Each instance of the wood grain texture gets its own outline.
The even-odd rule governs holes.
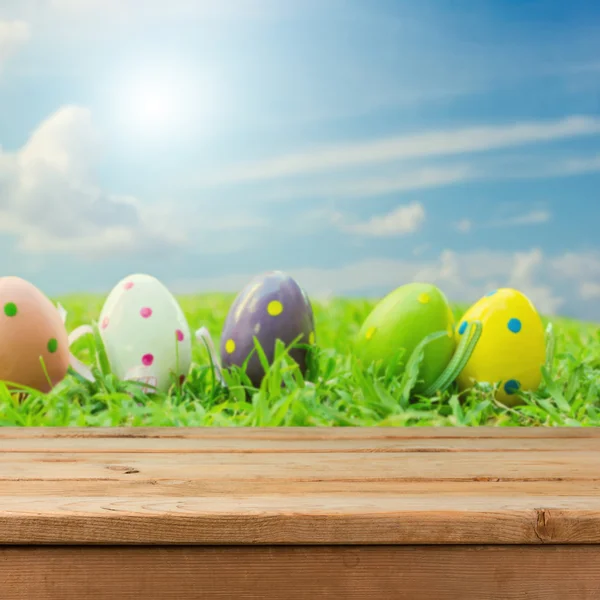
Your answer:
[[[377,480],[439,481],[446,480],[456,481],[491,480],[516,481],[580,480],[600,481],[600,452],[583,451],[569,452],[559,450],[539,452],[533,450],[524,452],[470,453],[425,452],[398,456],[393,453],[301,453],[292,451],[285,453],[252,453],[238,454],[225,451],[217,453],[81,453],[75,452],[53,453],[28,453],[0,452],[0,484],[5,479],[118,479],[125,476],[129,479],[174,479],[189,478],[207,480],[221,479],[234,480],[277,480],[300,479],[307,481],[363,481]]]
[[[266,544],[304,544],[327,545],[352,544],[600,544],[600,431],[591,428],[537,429],[501,428],[260,428],[138,429],[0,428],[0,544]]]
[[[374,498],[370,500],[346,498],[308,500],[296,497],[237,498],[178,500],[127,498],[110,499],[102,498],[20,498],[14,501],[3,501],[0,507],[0,544],[114,544],[135,545],[156,544],[241,545],[304,544],[315,545],[338,544],[490,544],[598,543],[600,539],[599,502],[587,498],[565,508],[554,508],[561,500],[553,498],[525,506],[518,501],[491,501],[483,497],[471,499],[467,506],[459,498],[445,507],[438,501],[424,498],[390,499]]]
[[[594,546],[494,547],[408,547],[404,546],[322,547],[186,547],[118,548],[106,547],[0,548],[0,587],[2,600],[114,600],[201,600],[305,600],[309,598],[355,600],[595,600],[600,597],[600,549]]]

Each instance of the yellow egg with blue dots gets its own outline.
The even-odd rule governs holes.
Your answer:
[[[542,321],[535,307],[527,296],[515,289],[501,288],[488,294],[473,305],[464,315],[457,325],[455,334],[457,341],[465,334],[468,324],[473,321],[480,321],[482,325],[481,336],[469,360],[456,381],[461,391],[471,388],[475,382],[484,382],[498,385],[496,399],[509,407],[521,402],[517,392],[522,391],[534,391],[539,387],[542,377],[541,369],[545,362],[546,354],[545,333]]]

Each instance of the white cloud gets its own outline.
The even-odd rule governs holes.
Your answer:
[[[31,34],[28,23],[18,20],[8,21],[4,20],[0,20],[0,69],[5,61],[9,57],[22,45],[29,41]]]
[[[585,253],[568,252],[563,255],[552,260],[552,268],[566,278],[600,280],[600,252],[596,251],[583,252]]]
[[[302,198],[311,196],[337,198],[341,199],[366,198],[402,191],[439,188],[475,181],[492,181],[534,179],[547,179],[576,176],[588,173],[600,172],[600,155],[591,157],[548,159],[544,157],[535,157],[529,166],[522,168],[509,169],[499,160],[497,164],[492,160],[484,164],[476,160],[466,163],[442,166],[425,165],[418,168],[401,170],[396,166],[392,175],[343,177],[336,181],[315,179],[313,183],[306,185],[287,185],[270,193],[263,193],[262,198],[266,200],[286,200]],[[523,225],[543,222],[552,216],[544,211],[535,211],[507,224]],[[501,221],[495,226],[506,224]]]
[[[574,175],[583,174],[600,170],[600,155],[595,155],[595,156],[584,158],[570,159],[563,162],[562,164],[558,165],[558,174]]]
[[[584,282],[580,287],[580,293],[581,297],[585,300],[589,300],[600,299],[600,283],[594,282]]]
[[[94,126],[89,109],[76,106],[65,106],[41,123],[21,149],[13,153],[0,151],[0,233],[15,237],[17,251],[31,255],[48,253],[73,255],[90,259],[122,255],[164,256],[167,251],[184,249],[192,255],[239,252],[255,242],[256,230],[268,226],[269,221],[255,212],[244,209],[224,211],[222,205],[213,198],[196,198],[194,203],[186,205],[174,200],[150,204],[132,196],[107,192],[96,183],[94,173],[102,148],[102,140]]]
[[[471,231],[473,227],[473,222],[469,219],[462,219],[455,224],[455,228],[461,233],[467,233]]]
[[[93,126],[89,109],[68,105],[52,115],[37,128],[23,147],[15,153],[0,153],[0,231],[16,236],[18,249],[28,253],[74,253],[91,256],[158,250],[185,242],[185,235],[170,227],[163,210],[160,220],[155,219],[153,207],[144,207],[136,198],[106,193],[93,182],[93,168],[99,152],[99,138]]]
[[[551,263],[551,267],[554,272],[558,274],[566,280],[578,290],[580,298],[585,301],[592,301],[600,298],[600,252],[594,251],[581,253],[569,252],[560,257],[553,259]]]
[[[415,256],[420,256],[426,252],[431,246],[429,243],[424,243],[426,244],[421,244],[413,249],[412,254]]]
[[[283,201],[301,198],[310,198],[319,197],[331,199],[337,198],[341,199],[364,198],[393,193],[448,186],[475,179],[479,176],[470,167],[463,165],[453,165],[449,167],[426,167],[413,170],[396,170],[393,174],[385,176],[361,177],[344,177],[339,180],[314,181],[306,185],[285,185],[267,193],[261,193],[261,199],[269,201]]]
[[[473,302],[489,291],[501,287],[515,287],[530,297],[540,312],[544,314],[554,314],[564,306],[565,278],[557,278],[551,262],[540,250],[535,248],[530,251],[520,253],[481,251],[460,253],[445,249],[436,260],[376,258],[367,259],[337,267],[325,268],[315,268],[311,267],[286,269],[284,264],[276,266],[292,275],[314,299],[351,294],[373,293],[380,295],[400,285],[414,281],[428,282],[439,286],[452,301]],[[170,287],[175,291],[186,293],[217,291],[238,292],[253,275],[239,273],[228,275],[191,280],[173,281]]]
[[[499,227],[508,226],[514,226],[547,223],[552,217],[551,212],[544,210],[536,210],[525,214],[516,216],[512,218],[497,221],[494,225]]]
[[[552,286],[536,283],[536,274],[544,268],[545,258],[540,249],[536,249],[527,253],[516,253],[514,256],[514,264],[509,282],[510,286],[521,290],[531,298],[535,298],[535,302],[541,311],[547,314],[555,314],[557,311],[565,302],[564,298],[556,296]]]
[[[584,116],[571,116],[560,120],[519,123],[505,125],[476,127],[443,131],[434,131],[371,141],[359,142],[321,148],[314,148],[307,152],[285,155],[281,157],[234,167],[214,179],[212,183],[270,180],[286,177],[410,159],[481,152],[573,137],[600,134],[600,118]]]
[[[526,213],[514,216],[509,218],[497,219],[481,223],[476,223],[468,219],[463,219],[455,223],[455,229],[461,233],[468,233],[475,229],[496,228],[522,226],[530,225],[543,224],[551,220],[552,214],[546,210],[533,210]]]
[[[473,157],[467,162],[449,164],[444,161],[433,163],[426,162],[410,167],[398,164],[365,172],[347,169],[339,173],[311,174],[299,179],[295,178],[287,182],[271,181],[248,181],[244,187],[244,196],[262,202],[278,202],[311,198],[330,199],[365,199],[399,192],[440,188],[476,181],[488,182],[493,181],[531,179],[548,179],[574,176],[600,171],[600,156],[548,158],[542,155],[510,160],[493,158],[485,161]],[[547,222],[553,216],[546,210],[534,210],[529,213],[488,223],[486,227],[535,224]],[[240,183],[234,179],[226,180],[204,177],[186,184],[194,189],[209,190],[213,194],[215,186]],[[477,224],[464,220],[454,223],[454,228],[465,233]]]
[[[361,222],[354,222],[350,221],[340,213],[335,213],[334,223],[344,232],[367,236],[384,237],[403,235],[417,231],[421,226],[425,220],[426,216],[424,207],[419,203],[415,202],[410,204],[398,206],[396,209],[384,215],[374,216],[369,220]]]

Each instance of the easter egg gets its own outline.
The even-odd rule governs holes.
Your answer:
[[[9,276],[0,278],[0,380],[26,386],[47,393],[66,376],[70,360],[68,335],[57,307],[34,285],[18,277]]]
[[[246,368],[246,373],[254,386],[258,387],[265,374],[254,344],[255,336],[271,365],[274,358],[276,339],[281,340],[288,348],[300,335],[297,344],[315,344],[314,316],[309,298],[295,280],[282,271],[272,271],[256,277],[239,293],[231,307],[225,322],[220,345],[221,362],[223,367],[242,366],[250,355]],[[304,375],[307,369],[307,348],[293,348],[287,353],[299,366]]]
[[[376,371],[381,371],[392,366],[394,374],[401,375],[412,353],[422,340],[431,334],[446,330],[446,335],[435,340],[425,346],[423,360],[420,366],[418,380],[413,391],[418,393],[429,387],[442,373],[452,358],[456,348],[456,342],[453,335],[454,318],[445,295],[434,285],[423,283],[411,283],[400,287],[390,293],[379,302],[367,317],[359,331],[355,345],[356,356],[364,366],[377,365]]]
[[[482,325],[482,333],[472,355],[457,379],[460,390],[465,390],[473,386],[473,382],[485,382],[491,384],[500,384],[495,398],[508,405],[515,405],[519,399],[515,395],[518,390],[536,390],[541,382],[541,368],[545,361],[545,333],[542,321],[531,301],[522,293],[514,289],[502,288],[483,297],[468,310],[458,324],[455,334],[457,342],[463,334],[468,323],[478,319]]]
[[[173,378],[183,381],[191,366],[191,335],[187,320],[177,301],[166,287],[154,277],[143,274],[135,274],[122,279],[108,295],[99,318],[99,329],[112,372],[121,380],[132,380],[145,382],[161,391],[167,391],[173,382]]]

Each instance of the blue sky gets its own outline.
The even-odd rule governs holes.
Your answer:
[[[316,298],[338,295],[381,295],[411,280],[426,280],[440,286],[452,300],[474,301],[491,287],[512,286],[528,294],[541,311],[600,321],[600,5],[596,1],[512,1],[202,0],[3,0],[0,6],[0,273],[24,276],[50,295],[82,291],[107,291],[124,275],[139,271],[154,274],[175,292],[237,291],[256,273],[275,268],[288,271]]]

